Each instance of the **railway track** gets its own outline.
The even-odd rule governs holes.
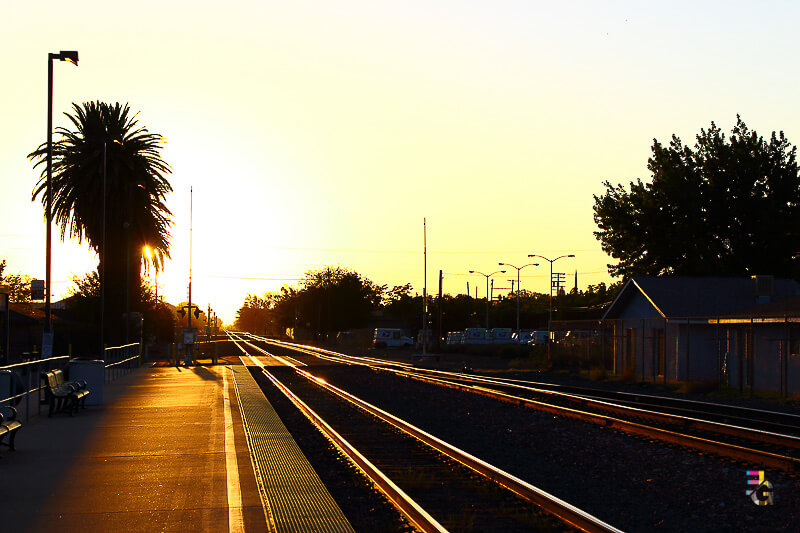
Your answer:
[[[488,377],[437,370],[416,368],[411,365],[345,355],[317,348],[306,347],[254,337],[277,348],[349,364],[359,364],[381,371],[486,396],[551,413],[620,429],[626,432],[704,451],[762,466],[792,472],[800,471],[800,418],[796,415],[662,397],[632,394]]]
[[[237,345],[243,352],[243,359],[259,367],[254,374],[265,390],[279,390],[288,397],[345,453],[349,456],[418,528],[425,531],[466,530],[497,531],[564,530],[566,526],[587,531],[619,531],[594,517],[523,481],[486,463],[422,430],[323,381],[303,369],[298,358],[291,359],[271,354],[237,335]],[[285,365],[265,367],[257,357],[270,357]]]

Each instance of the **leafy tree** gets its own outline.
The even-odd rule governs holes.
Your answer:
[[[295,296],[296,324],[310,327],[321,333],[330,333],[364,326],[369,319],[371,312],[379,307],[385,287],[378,285],[354,271],[345,268],[328,266],[321,269],[306,272],[300,283],[301,288]]]
[[[141,269],[145,244],[152,252],[150,261],[158,270],[169,255],[169,231],[171,214],[165,203],[165,196],[173,190],[165,176],[172,171],[159,154],[164,140],[161,135],[152,133],[139,124],[127,105],[87,102],[81,105],[73,104],[73,114],[66,114],[72,124],[72,129],[61,127],[55,132],[61,138],[53,143],[52,178],[53,219],[60,228],[62,240],[67,236],[87,241],[100,255],[105,267],[105,296],[108,322],[119,323],[125,310],[126,272],[129,268],[130,281],[128,287],[132,311],[140,311]],[[46,205],[46,167],[47,145],[43,144],[28,156],[43,172],[31,196]],[[103,168],[104,150],[106,154],[105,224],[103,220]],[[105,225],[105,243],[102,237]]]
[[[654,275],[702,275],[737,276],[767,273],[784,276],[791,275],[793,257],[800,249],[800,180],[796,159],[796,147],[791,145],[782,132],[772,134],[768,141],[752,130],[738,117],[729,139],[712,121],[710,129],[702,129],[693,148],[686,146],[674,134],[668,147],[654,140],[648,164],[653,179],[647,184],[640,179],[630,183],[629,189],[604,181],[605,194],[594,197],[594,218],[599,230],[593,234],[601,242],[603,250],[619,262],[608,267],[611,276]]]
[[[81,277],[73,276],[72,280],[74,285],[69,291],[68,306],[74,323],[83,325],[85,335],[92,339],[96,338],[99,321],[100,282],[98,271],[92,271]],[[152,337],[162,341],[169,341],[173,340],[176,319],[174,309],[155,298],[155,287],[148,281],[144,281],[140,288],[140,311],[143,317],[143,334],[146,340]],[[95,348],[90,342],[88,348]],[[86,326],[90,324],[97,324],[94,326]]]
[[[236,328],[256,333],[279,335],[290,329],[323,338],[330,333],[365,326],[369,320],[371,312],[379,308],[386,289],[354,271],[345,268],[328,266],[321,269],[306,272],[298,288],[283,286],[279,293],[268,294],[261,298],[248,294],[242,306],[237,313]]]
[[[273,308],[274,298],[269,295],[265,295],[262,299],[255,295],[247,294],[243,304],[237,312],[234,324],[234,328],[239,331],[245,331],[257,334],[264,334],[268,333],[268,327],[271,317],[271,309]]]
[[[30,302],[30,283],[32,279],[30,276],[21,273],[4,275],[4,271],[6,267],[6,261],[5,259],[0,262],[0,285],[4,285],[8,287],[9,291],[9,298],[10,302]]]

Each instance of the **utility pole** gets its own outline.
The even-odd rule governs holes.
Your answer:
[[[426,355],[427,333],[427,260],[427,233],[426,218],[423,219],[424,235],[424,277],[423,300],[423,327],[422,350],[422,354]]]
[[[443,287],[443,274],[442,270],[439,270],[439,283],[438,306],[437,328],[436,349],[437,353],[441,351],[442,325],[442,309]]]
[[[192,311],[192,248],[193,226],[193,187],[190,185],[190,223],[189,270],[188,301],[189,310],[188,321],[188,328],[191,333],[192,325],[192,317],[191,319]],[[189,366],[193,353],[193,348],[194,344],[193,343],[186,346],[185,361],[185,365]]]
[[[547,344],[548,350],[548,361],[550,358],[550,347],[553,335],[552,329],[553,301],[553,290],[554,286],[558,286],[562,280],[563,273],[556,273],[559,275],[556,283],[554,284],[553,262],[563,258],[574,258],[575,254],[570,254],[559,256],[554,259],[550,259],[544,256],[537,254],[528,254],[528,257],[538,257],[550,262],[550,304],[548,328],[548,340]]]

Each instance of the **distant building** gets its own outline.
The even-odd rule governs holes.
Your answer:
[[[800,352],[800,331],[795,335],[790,316],[800,319],[800,284],[792,280],[774,278],[770,276],[756,276],[752,278],[633,277],[627,282],[601,319],[613,332],[613,371],[618,374],[630,372],[643,379],[675,382],[705,380],[729,385],[785,392],[800,392],[800,357],[791,355],[791,351]],[[770,316],[770,321],[759,320]]]

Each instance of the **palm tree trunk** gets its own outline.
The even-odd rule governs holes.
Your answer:
[[[128,263],[127,236],[123,231],[109,236],[106,248],[105,283],[105,308],[106,338],[109,345],[119,346],[125,342],[125,314],[129,305],[131,313],[141,312],[141,247],[132,243]]]

